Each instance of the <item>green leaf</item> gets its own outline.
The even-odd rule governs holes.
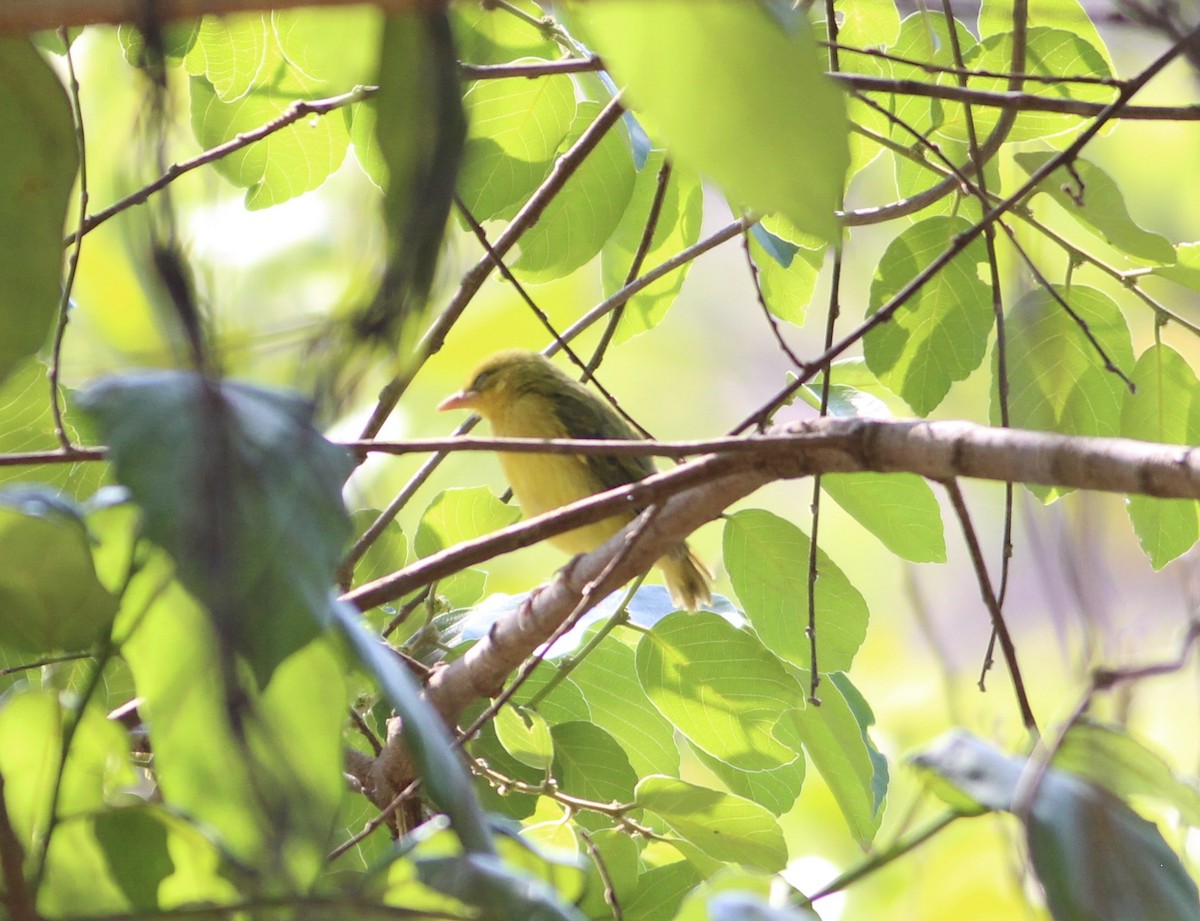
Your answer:
[[[1055,754],[1053,763],[1055,768],[1074,774],[1102,787],[1125,801],[1134,796],[1144,796],[1156,799],[1177,809],[1184,824],[1200,828],[1200,790],[1175,776],[1167,762],[1158,754],[1120,728],[1084,721],[1073,724]]]
[[[840,233],[835,215],[849,161],[846,112],[842,92],[824,75],[824,67],[804,15],[788,15],[786,24],[759,4],[737,3],[694,4],[677,0],[658,0],[651,4],[621,0],[609,0],[580,10],[603,59],[618,82],[628,87],[633,108],[647,117],[652,135],[661,137],[674,159],[711,177],[738,203],[758,212],[781,212],[800,227],[832,242]]]
[[[790,763],[796,752],[776,740],[773,729],[780,718],[803,698],[802,690],[773,655],[749,631],[736,629],[716,615],[702,613],[673,613],[662,620],[639,642],[636,658],[638,676],[650,700],[690,741],[715,757],[745,770],[764,770]]]
[[[634,897],[622,906],[625,921],[670,921],[675,917],[682,899],[701,879],[699,872],[688,860],[681,860],[676,862],[650,868],[641,874]]]
[[[398,524],[393,519],[382,531],[365,552],[355,569],[354,576],[354,584],[358,585],[369,582],[402,568],[408,561],[408,539]],[[352,532],[356,535],[362,535],[379,517],[379,511],[375,509],[360,509],[351,515]]]
[[[0,558],[6,563],[0,573],[0,644],[40,657],[56,651],[83,651],[97,646],[108,634],[117,609],[117,601],[97,579],[88,535],[80,513],[69,501],[52,490],[23,487],[0,491]]]
[[[1143,229],[1135,223],[1128,211],[1120,188],[1107,173],[1085,159],[1077,158],[1072,161],[1070,170],[1060,167],[1044,179],[1034,190],[1046,194],[1087,229],[1125,254],[1144,264],[1167,264],[1175,261],[1176,254],[1171,242],[1161,235]],[[1014,154],[1015,161],[1030,176],[1057,155],[1051,152],[1027,152]]]
[[[61,818],[90,814],[101,807],[108,791],[137,782],[128,759],[129,740],[120,725],[105,718],[104,712],[92,705],[80,712],[66,764],[61,763],[63,724],[68,717],[56,690],[36,690],[26,686],[9,691],[0,701],[0,775],[4,780],[4,799],[13,833],[27,854],[34,853],[44,845],[53,785],[59,784],[57,814]]]
[[[0,175],[0,329],[0,382],[23,360],[37,351],[49,334],[59,304],[63,229],[78,164],[73,118],[67,95],[49,65],[25,38],[0,37],[0,123],[3,127],[5,153]]]
[[[821,485],[828,495],[865,528],[877,537],[889,551],[911,562],[946,562],[946,551],[940,507],[932,490],[924,479],[912,474],[883,474],[867,472],[850,474],[828,474],[821,477]]]
[[[936,12],[916,12],[902,19],[898,39],[888,50],[896,58],[888,61],[889,71],[886,75],[898,80],[929,81],[929,72],[915,62],[924,62],[941,67],[955,67],[955,60],[945,17],[940,10]],[[951,105],[936,99],[906,94],[894,94],[889,107],[898,121],[890,125],[891,138],[908,146],[915,142],[910,129],[925,135],[944,121],[944,106]],[[954,20],[960,48],[965,55],[978,43],[964,23]],[[898,158],[897,163],[903,162],[903,158]]]
[[[781,816],[793,806],[802,787],[805,775],[805,761],[797,743],[794,748],[798,755],[790,762],[768,770],[750,771],[737,768],[692,745],[692,749],[696,756],[731,792],[762,805],[774,815]],[[777,729],[785,727],[787,723],[780,723]]]
[[[1136,387],[1136,393],[1125,393],[1121,416],[1120,434],[1124,437],[1171,444],[1190,445],[1200,443],[1200,382],[1184,358],[1167,346],[1155,345],[1147,349],[1138,360],[1131,375]],[[1166,500],[1148,496],[1131,495],[1126,498],[1127,510],[1141,546],[1156,571],[1190,549],[1200,536],[1200,504],[1193,500]]]
[[[651,242],[642,263],[643,273],[696,242],[699,237],[703,206],[702,189],[698,173],[672,164]],[[659,184],[659,176],[666,156],[662,150],[654,150],[637,173],[631,196],[620,222],[602,249],[602,275],[605,297],[610,296],[623,287],[646,228],[646,224]],[[661,321],[678,295],[691,266],[689,262],[640,291],[627,302],[617,336],[618,343],[652,328]]]
[[[620,746],[607,732],[589,722],[578,721],[555,725],[551,731],[554,742],[554,777],[564,792],[589,800],[606,803],[627,803],[631,801],[638,778]]]
[[[1152,274],[1158,275],[1195,290],[1200,291],[1200,242],[1178,244],[1175,248],[1175,257],[1174,264],[1155,267],[1151,270]]]
[[[562,191],[554,197],[535,224],[521,238],[521,253],[513,267],[524,278],[537,283],[565,277],[595,257],[614,233],[630,201],[635,182],[631,145],[625,124],[620,121],[609,130],[567,181]],[[564,153],[596,119],[603,108],[599,103],[583,102],[578,105],[574,120],[560,145],[559,154]]]
[[[537,712],[522,708],[507,706],[498,711],[494,720],[497,737],[507,752],[523,764],[542,771],[550,769],[554,756],[554,748],[549,725]]]
[[[168,827],[158,809],[151,807],[128,807],[98,813],[94,819],[94,833],[107,858],[112,877],[122,889],[131,907],[144,910],[159,908],[158,889],[162,882],[173,874],[175,867],[168,849]]]
[[[457,191],[468,209],[478,221],[512,216],[545,178],[575,117],[576,107],[573,82],[568,76],[558,75],[529,80],[519,79],[481,80],[471,84],[463,98],[469,128]]]
[[[417,866],[420,880],[428,886],[452,896],[469,905],[486,910],[489,916],[526,919],[530,921],[585,921],[583,914],[575,907],[566,903],[550,885],[512,867],[496,856],[476,853],[457,857],[447,857],[419,860]]]
[[[145,515],[145,534],[174,558],[181,582],[212,613],[223,643],[248,659],[261,686],[266,684],[274,667],[317,635],[326,619],[329,586],[351,530],[340,490],[354,463],[346,451],[327,442],[312,426],[310,405],[296,396],[236,383],[221,383],[185,372],[154,372],[105,379],[88,389],[80,402],[96,421],[109,448],[117,479],[128,488]]]
[[[882,818],[886,781],[877,785],[879,758],[866,734],[866,726],[862,724],[836,681],[822,682],[819,691],[821,706],[809,706],[791,711],[795,729],[803,743],[805,751],[829,788],[856,840],[865,845],[873,839]]]
[[[426,509],[419,524],[414,542],[414,549],[419,557],[424,557],[458,543],[490,533],[508,526],[520,519],[521,513],[515,506],[503,504],[487,487],[466,487],[446,490],[438,494]]]
[[[1107,63],[1110,59],[1105,44],[1087,11],[1078,0],[1029,0],[1027,7],[1027,16],[1029,24],[1036,27],[1047,27],[1072,32],[1101,53]],[[978,26],[980,36],[987,37],[998,33],[1011,32],[1014,28],[1014,6],[1011,0],[983,0],[980,8]]]
[[[266,85],[274,80],[281,56],[266,15],[256,13],[228,17],[206,16],[201,19],[198,31],[184,60],[185,70],[193,77],[203,77],[218,99],[224,103],[233,103],[243,98],[254,88]]]
[[[512,14],[509,8],[523,11],[533,18],[544,17],[544,11],[530,0],[514,0],[504,8],[494,8],[480,4],[450,6],[451,21],[461,60],[470,64],[508,64],[519,58],[532,56],[548,60],[554,58],[560,49],[537,25]]]
[[[374,82],[378,66],[377,56],[384,19],[378,9],[367,5],[326,9],[311,7],[271,11],[271,24],[278,46],[289,65],[310,85],[322,88],[323,93],[344,92],[357,85],[365,85]]]
[[[320,870],[344,795],[341,732],[345,716],[346,692],[341,665],[326,643],[311,643],[279,665],[262,693],[248,687],[240,701],[225,688],[214,626],[192,598],[173,580],[165,559],[157,555],[132,582],[115,632],[129,632],[121,648],[135,678],[142,718],[153,728],[156,775],[165,804],[204,827],[226,853],[250,867],[276,874],[291,885],[308,886]]]
[[[260,141],[214,161],[214,168],[232,184],[246,189],[245,204],[248,209],[257,210],[277,204],[317,188],[340,166],[348,148],[349,138],[343,117],[325,117],[301,120],[271,134]],[[256,86],[230,103],[222,100],[211,83],[201,76],[191,79],[191,123],[198,142],[207,149],[227,142],[242,134],[255,131],[282,115],[298,95],[269,86]]]
[[[7,378],[0,382],[0,451],[6,453],[52,451],[61,447],[55,432],[55,422],[50,405],[50,390],[46,366],[34,356],[18,364]],[[88,463],[31,465],[0,469],[0,484],[35,481],[45,486],[59,489],[78,500],[84,499],[101,486],[107,467],[102,461]],[[59,395],[64,405],[64,422],[67,433],[74,443],[88,443],[94,441],[90,431],[80,432],[80,415],[74,408],[74,392],[60,386]]]
[[[965,379],[984,359],[987,338],[994,320],[990,288],[979,275],[987,263],[987,251],[982,239],[975,239],[893,314],[892,319],[867,333],[863,347],[867,364],[879,380],[900,396],[921,416],[927,415],[946,397],[952,383]],[[902,231],[888,247],[880,261],[871,286],[868,315],[873,315],[954,243],[958,236],[970,230],[970,223],[962,217],[932,217]]]
[[[824,249],[797,245],[791,248],[791,255],[785,260],[767,251],[763,245],[763,234],[773,233],[759,224],[750,231],[750,254],[758,273],[758,282],[768,310],[775,316],[796,326],[803,325],[821,267],[824,261]],[[770,226],[777,226],[780,220],[776,219]]]
[[[1072,435],[1115,436],[1118,432],[1126,387],[1117,375],[1105,369],[1104,360],[1080,327],[1049,292],[1041,289],[1026,294],[1012,307],[1006,321],[1010,422],[1013,426]],[[1130,333],[1120,309],[1104,292],[1075,284],[1069,288],[1054,287],[1088,329],[1110,362],[1127,373],[1134,365]],[[999,425],[997,362],[994,352],[991,422]],[[1047,502],[1069,491],[1032,485],[1029,490]]]
[[[797,526],[764,510],[750,509],[727,516],[722,551],[733,587],[762,643],[775,655],[804,669],[811,666],[811,646],[805,634],[808,622],[808,579],[809,539]],[[865,637],[869,613],[863,597],[831,559],[818,546],[817,563],[819,574],[815,587],[816,623],[820,668],[824,671],[847,670]]]
[[[657,775],[645,778],[637,785],[636,798],[640,805],[662,818],[674,832],[716,860],[763,868],[775,872],[782,870],[787,861],[787,849],[782,832],[770,812],[758,804],[734,795],[721,793],[671,778]]]
[[[1046,78],[1078,76],[1107,79],[1113,76],[1108,63],[1098,47],[1073,30],[1038,27],[1028,29],[1025,73]],[[1083,125],[1088,120],[1081,116],[1050,112],[1026,111],[1019,113],[1007,138],[1011,141],[1024,141],[1062,135]],[[1021,91],[1038,96],[1106,104],[1115,99],[1116,89],[1097,83],[1082,83],[1053,79],[1027,82]],[[989,36],[963,55],[966,68],[1003,75],[1012,69],[1012,34],[1006,32]],[[996,126],[1000,110],[994,107],[976,106],[971,109],[979,138],[986,138]],[[951,116],[941,130],[948,136],[961,141],[967,138],[965,116],[961,105],[946,108]],[[972,77],[970,88],[993,92],[1006,92],[1009,87],[1009,80],[1004,76]],[[942,81],[958,86],[958,76],[943,75]]]
[[[634,650],[614,637],[609,637],[592,650],[571,673],[571,680],[582,692],[592,721],[611,735],[619,742],[639,776],[651,773],[677,774],[680,766],[679,752],[675,744],[672,725],[651,702],[638,679]]]

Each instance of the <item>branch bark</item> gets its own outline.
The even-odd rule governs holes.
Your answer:
[[[915,473],[932,480],[949,481],[962,477],[1200,500],[1200,454],[1192,447],[1110,438],[1076,437],[950,421],[906,421],[824,418],[776,427],[766,437],[750,439],[761,449],[713,453],[621,490],[614,490],[445,552],[344,596],[364,608],[399,596],[422,584],[510,548],[540,539],[550,529],[562,530],[611,515],[615,504],[657,502],[657,511],[630,548],[625,546],[629,528],[593,552],[574,559],[517,614],[502,619],[465,656],[435,671],[425,689],[426,699],[453,725],[472,701],[494,694],[521,662],[543,644],[586,595],[597,600],[649,568],[670,547],[738,501],[771,481],[815,474],[870,471]],[[407,782],[408,763],[394,731],[375,765],[374,776],[398,790]],[[606,568],[619,554],[622,558],[606,573]]]

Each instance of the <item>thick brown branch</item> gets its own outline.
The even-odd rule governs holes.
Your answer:
[[[1200,455],[1190,447],[1110,438],[1080,438],[1022,430],[991,428],[964,422],[906,422],[825,418],[774,428],[772,437],[753,441],[760,450],[709,455],[620,491],[613,491],[439,554],[346,596],[363,607],[392,599],[422,583],[494,555],[497,548],[525,544],[552,529],[561,530],[610,515],[615,504],[657,501],[661,507],[630,552],[591,591],[596,599],[646,570],[671,546],[733,503],[773,480],[822,473],[869,471],[915,473],[936,481],[964,477],[1200,500]],[[592,553],[579,557],[534,597],[521,615],[503,619],[465,657],[435,672],[426,690],[430,700],[450,722],[456,719],[470,702],[494,691],[521,662],[549,637],[625,544],[622,533]]]
[[[23,33],[66,26],[73,27],[95,24],[115,24],[138,21],[143,18],[147,5],[145,0],[5,0],[0,6],[0,33]],[[207,14],[228,14],[290,8],[313,5],[313,0],[154,0],[152,7],[159,23],[194,18]],[[444,0],[380,0],[376,5],[390,12],[401,12],[415,9],[438,8],[445,6]],[[358,3],[362,0],[320,0],[320,5],[328,7]]]

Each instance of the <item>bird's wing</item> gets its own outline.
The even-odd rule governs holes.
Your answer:
[[[556,395],[555,411],[563,428],[572,438],[593,439],[639,439],[637,433],[611,409],[590,394],[567,393]],[[651,459],[645,456],[608,456],[590,455],[582,458],[591,472],[605,489],[615,488],[646,477],[656,472]]]

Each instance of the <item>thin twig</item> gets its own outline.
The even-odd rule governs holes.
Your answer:
[[[581,825],[575,826],[577,832],[583,840],[589,856],[596,867],[603,886],[603,900],[609,907],[612,913],[614,921],[624,921],[624,915],[618,900],[613,881],[605,862],[590,833]]]
[[[1035,737],[1038,733],[1037,723],[1032,711],[1018,663],[1015,647],[993,590],[980,544],[964,499],[956,480],[951,479],[943,482],[960,523],[984,603],[987,608],[1010,673],[1023,724]]]
[[[52,415],[54,420],[56,436],[63,451],[70,451],[73,447],[65,426],[59,382],[61,371],[62,348],[69,320],[71,299],[81,252],[84,223],[89,201],[86,138],[80,95],[80,87],[75,69],[70,39],[64,26],[59,27],[58,36],[64,46],[68,75],[68,85],[74,123],[77,154],[79,165],[79,228],[72,234],[66,274],[59,302],[48,377]]]
[[[876,327],[890,320],[896,311],[917,293],[951,261],[982,233],[986,227],[1011,210],[1059,166],[1074,159],[1128,101],[1200,36],[1200,27],[1162,54],[1126,86],[1117,99],[1064,150],[1037,169],[1022,186],[1007,198],[995,205],[977,222],[961,234],[919,274],[902,287],[892,299],[831,348],[810,363],[810,370],[779,392],[733,430],[735,434],[754,426],[786,401],[815,375]]]
[[[672,171],[670,160],[664,159],[656,178],[656,186],[641,237],[625,277],[623,287],[631,284],[637,277],[652,244],[653,237],[656,232]],[[616,330],[624,314],[627,301],[619,306],[610,314],[608,322],[593,353],[584,370],[583,383],[591,378],[601,362],[615,335]]]

